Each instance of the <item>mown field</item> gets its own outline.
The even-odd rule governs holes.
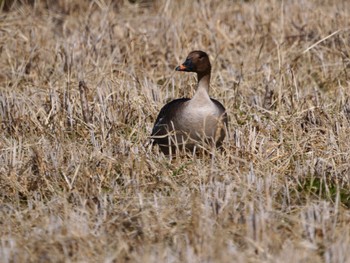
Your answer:
[[[68,1],[3,1],[0,17],[0,262],[350,262],[350,1],[343,0],[172,1],[168,0],[150,1]],[[174,72],[175,67],[183,62],[189,52],[196,49],[205,50],[213,63],[210,95],[224,104],[229,116],[229,136],[225,139],[223,151],[213,152],[212,156],[180,156],[170,159],[151,146],[149,136],[160,108],[171,99],[192,96],[196,88],[196,75]]]

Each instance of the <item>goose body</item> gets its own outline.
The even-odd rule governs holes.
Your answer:
[[[186,60],[183,64],[176,68],[177,71],[197,72],[198,82],[198,86],[195,94],[192,99],[186,98],[182,98],[174,100],[166,104],[161,110],[155,122],[151,135],[155,144],[158,144],[162,152],[167,155],[173,153],[178,149],[187,149],[192,151],[196,145],[201,144],[220,147],[225,136],[225,126],[227,126],[227,115],[224,106],[218,101],[209,97],[208,91],[210,79],[211,67],[208,55],[202,51],[192,51],[188,56]]]

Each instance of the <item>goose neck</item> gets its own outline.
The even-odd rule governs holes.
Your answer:
[[[198,74],[198,90],[202,89],[206,90],[207,93],[209,90],[210,77],[210,73],[205,73],[207,74]]]

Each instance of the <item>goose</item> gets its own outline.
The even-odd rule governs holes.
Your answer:
[[[211,72],[211,66],[209,56],[203,51],[196,50],[189,53],[184,63],[177,67],[175,70],[185,72],[193,72],[197,74],[198,83],[196,91],[192,98],[181,98],[173,100],[162,107],[156,119],[151,135],[154,144],[158,145],[160,149],[165,155],[174,154],[177,149],[185,149],[191,151],[199,148],[195,146],[208,146],[221,147],[226,134],[226,129],[228,121],[225,107],[218,101],[208,96]]]

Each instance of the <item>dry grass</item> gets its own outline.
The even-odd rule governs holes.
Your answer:
[[[0,115],[1,127],[0,150],[0,257],[3,262],[350,262],[350,139],[350,2],[333,0],[263,1],[117,1],[117,5],[100,1],[29,1],[32,5],[19,4],[0,14]],[[202,49],[210,54],[213,66],[211,95],[226,105],[230,118],[230,137],[224,142],[225,151],[215,153],[213,158],[195,157],[181,157],[169,160],[147,144],[152,125],[161,106],[170,99],[192,95],[195,88],[194,75],[175,73],[174,69],[192,49]]]

